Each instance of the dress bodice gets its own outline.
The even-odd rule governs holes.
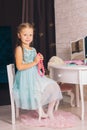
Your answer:
[[[33,62],[36,55],[37,54],[35,48],[32,48],[31,50],[24,48],[23,49],[23,54],[24,52],[23,61],[24,62],[26,63]]]

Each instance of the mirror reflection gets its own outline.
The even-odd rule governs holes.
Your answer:
[[[80,40],[75,41],[71,43],[71,60],[84,60],[85,58],[85,52],[84,43],[84,39],[80,39]]]

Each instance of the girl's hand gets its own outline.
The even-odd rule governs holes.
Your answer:
[[[40,56],[40,60],[43,60],[44,59],[42,54],[40,53],[36,54]]]
[[[34,60],[34,61],[37,65],[39,63],[41,59],[40,55],[37,55]]]

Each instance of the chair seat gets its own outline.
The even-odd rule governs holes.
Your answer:
[[[74,89],[73,88],[73,86],[68,84],[62,84],[60,88],[61,88],[61,91],[66,91]]]

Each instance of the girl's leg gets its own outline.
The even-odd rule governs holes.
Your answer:
[[[47,113],[50,119],[53,119],[54,117],[53,113],[54,109],[54,108],[56,101],[54,101],[50,103],[49,102],[48,109]]]
[[[42,117],[48,117],[48,116],[45,112],[43,108],[41,106]]]
[[[59,104],[59,100],[57,100],[55,104],[55,106],[54,110],[57,111],[58,109]]]
[[[47,118],[48,116],[44,111],[42,107],[39,107],[38,111],[37,111],[39,115],[39,120],[41,120],[41,118]]]

